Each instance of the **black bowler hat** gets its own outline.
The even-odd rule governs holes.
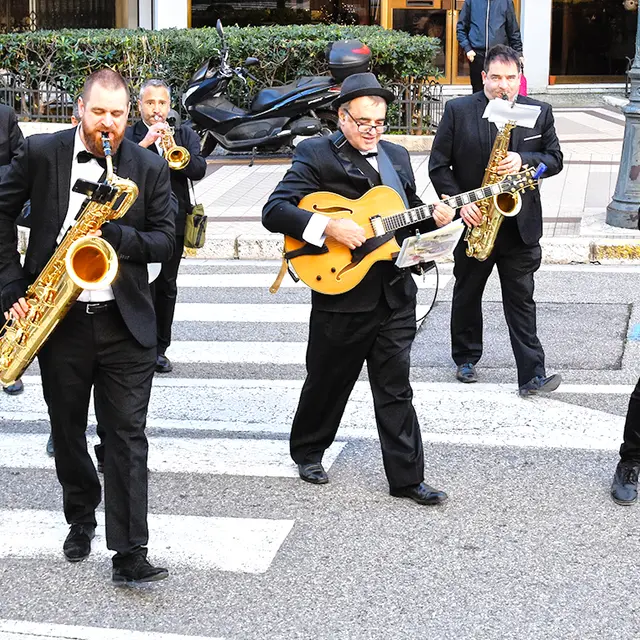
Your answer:
[[[342,84],[340,94],[333,102],[333,106],[337,108],[342,104],[350,101],[356,98],[366,96],[378,96],[383,98],[389,105],[395,98],[394,94],[390,91],[382,87],[373,73],[357,73],[347,77]]]

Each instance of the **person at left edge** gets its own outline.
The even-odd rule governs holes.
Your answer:
[[[15,157],[21,148],[24,142],[24,137],[19,127],[15,111],[11,108],[4,105],[0,105],[0,179],[8,167],[13,157]],[[3,391],[10,395],[17,395],[22,393],[24,389],[23,381],[20,378],[10,385],[3,386]]]
[[[89,555],[96,525],[95,511],[101,501],[101,486],[85,438],[90,395],[93,386],[97,419],[106,429],[104,470],[106,539],[107,547],[114,551],[112,577],[115,582],[141,582],[167,578],[168,570],[153,566],[147,559],[147,459],[146,418],[155,364],[156,344],[155,317],[147,276],[147,262],[169,260],[174,246],[174,216],[167,164],[123,138],[129,110],[129,91],[121,75],[106,68],[87,77],[79,102],[80,126],[62,132],[30,136],[0,183],[0,299],[3,309],[23,318],[28,308],[24,295],[27,287],[41,271],[77,215],[85,196],[71,191],[78,178],[96,182],[104,179],[102,133],[108,133],[114,156],[115,175],[132,180],[139,188],[138,198],[123,218],[107,223],[94,233],[113,245],[119,260],[118,274],[110,287],[97,291],[83,291],[38,353],[44,394],[48,407],[56,454],[56,472],[62,488],[64,513],[71,528],[62,548],[68,561],[80,561]],[[13,225],[25,201],[31,198],[31,235],[23,268],[20,264]]]
[[[186,217],[192,206],[189,195],[189,181],[201,180],[206,174],[206,159],[200,154],[200,141],[198,135],[189,127],[180,127],[175,130],[174,137],[176,145],[186,148],[191,155],[188,163],[183,169],[170,169],[171,188],[178,201],[178,211],[175,222],[176,226],[176,247],[171,259],[163,263],[160,273],[152,285],[157,322],[158,343],[156,369],[160,373],[169,373],[172,369],[172,364],[166,355],[171,339],[171,331],[177,295],[177,276],[184,247],[184,238]],[[162,156],[163,152],[159,142],[168,125],[167,120],[171,103],[170,87],[160,79],[151,79],[144,82],[140,90],[138,105],[142,119],[126,130],[125,136],[134,142],[154,153]]]

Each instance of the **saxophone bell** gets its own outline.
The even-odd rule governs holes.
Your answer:
[[[100,237],[86,236],[77,239],[70,246],[64,258],[67,275],[76,286],[84,290],[98,290],[110,286],[118,272],[118,259],[114,248],[107,242]]]

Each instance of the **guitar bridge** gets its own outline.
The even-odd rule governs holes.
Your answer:
[[[370,222],[375,236],[383,236],[386,232],[385,228],[384,230],[383,218],[379,215],[370,217]]]

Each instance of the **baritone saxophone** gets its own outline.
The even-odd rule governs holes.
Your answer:
[[[522,205],[520,194],[516,193],[504,193],[494,196],[490,199],[480,201],[478,205],[483,217],[481,224],[475,227],[468,227],[465,234],[465,240],[468,245],[466,251],[467,256],[475,258],[480,261],[486,260],[493,250],[499,229],[505,217],[511,217],[516,215],[520,212]],[[516,121],[509,121],[498,131],[485,172],[482,187],[502,181],[502,176],[498,176],[498,165],[507,156],[511,133],[516,125]]]
[[[79,179],[72,189],[87,196],[74,223],[68,230],[49,261],[33,283],[28,287],[25,298],[29,308],[25,318],[10,318],[4,325],[0,338],[0,382],[4,385],[10,385],[21,377],[42,346],[83,290],[93,290],[107,288],[113,282],[118,270],[117,254],[111,245],[102,238],[87,235],[97,230],[105,223],[123,217],[138,197],[138,187],[133,181],[121,178],[114,174],[108,134],[102,133],[102,139],[107,169],[105,181],[99,184]]]

